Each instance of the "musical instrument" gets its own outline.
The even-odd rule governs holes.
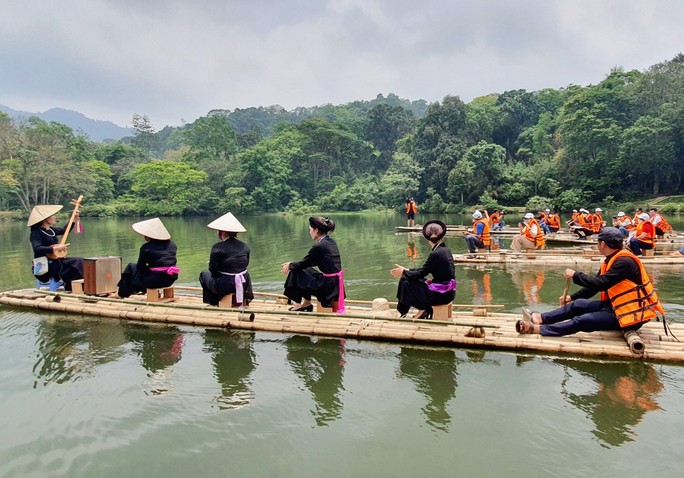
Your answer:
[[[70,203],[74,205],[74,209],[68,223],[64,233],[59,243],[61,245],[66,245],[67,238],[74,221],[76,215],[83,199],[83,195],[80,195],[76,200],[72,200]],[[58,259],[66,257],[67,253],[66,247],[63,249],[52,252],[54,253],[47,254],[47,257],[51,259]]]

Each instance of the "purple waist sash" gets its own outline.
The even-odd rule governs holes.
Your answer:
[[[160,272],[165,272],[170,275],[178,274],[181,270],[176,266],[169,266],[165,267],[156,267],[150,268],[151,271]]]
[[[435,283],[429,279],[427,281],[428,289],[433,292],[440,293],[446,293],[452,291],[456,289],[456,282],[454,279],[450,280],[447,284],[439,283]]]
[[[329,273],[331,274],[321,273],[325,277],[333,277],[338,276],[338,305],[335,311],[337,313],[342,314],[346,313],[345,305],[344,300],[345,296],[344,291],[344,284],[343,280],[344,274],[344,269],[336,273]]]

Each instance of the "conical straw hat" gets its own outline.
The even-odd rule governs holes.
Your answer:
[[[215,230],[229,232],[233,232],[237,233],[242,232],[246,232],[246,230],[242,224],[236,219],[232,213],[228,212],[228,213],[216,219],[210,223],[207,227]]]
[[[148,238],[159,240],[169,240],[171,237],[169,233],[159,218],[154,218],[136,223],[132,225],[134,231]]]
[[[60,205],[36,205],[32,210],[28,219],[27,223],[27,227],[37,224],[41,222],[45,219],[55,214],[61,210],[64,207]]]

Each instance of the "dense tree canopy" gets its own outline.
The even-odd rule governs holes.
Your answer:
[[[84,214],[171,214],[220,213],[227,209],[244,212],[401,208],[407,195],[416,197],[424,210],[458,210],[468,204],[539,205],[566,209],[614,200],[627,201],[650,195],[680,193],[684,168],[684,54],[640,72],[613,68],[599,84],[536,91],[512,90],[476,98],[467,104],[454,94],[429,105],[422,100],[409,101],[392,94],[336,106],[331,104],[290,110],[277,106],[212,111],[192,123],[157,131],[145,114],[133,116],[134,136],[111,144],[92,143],[63,125],[32,118],[18,123],[0,113],[0,207],[27,211],[36,203],[64,203],[81,193],[86,196]]]

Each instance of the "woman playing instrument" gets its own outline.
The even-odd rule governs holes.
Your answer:
[[[397,294],[398,302],[397,309],[403,318],[412,306],[419,310],[414,318],[428,319],[432,318],[432,306],[447,304],[454,300],[456,285],[453,255],[443,242],[447,229],[445,224],[438,220],[430,220],[423,227],[423,235],[431,245],[432,250],[423,266],[419,268],[409,269],[398,264],[389,272],[392,276],[399,279]],[[432,279],[425,280],[428,275],[432,275]]]
[[[55,214],[64,207],[60,205],[38,205],[33,208],[28,219],[27,226],[31,228],[30,235],[30,242],[34,252],[34,275],[42,282],[46,282],[53,278],[58,281],[62,281],[66,291],[71,291],[71,281],[83,279],[83,258],[65,258],[67,244],[60,244],[59,237],[67,233],[67,228],[53,227],[57,222]],[[78,220],[78,212],[77,209],[74,213],[74,218]],[[69,229],[73,228],[76,222],[72,221]],[[38,268],[43,268],[42,273],[35,274],[42,271]],[[43,269],[46,264],[48,269]]]
[[[334,230],[335,225],[332,220],[322,217],[309,217],[309,229],[310,237],[316,242],[302,261],[294,262],[286,262],[281,265],[281,272],[287,275],[284,294],[297,305],[289,310],[300,311],[313,311],[311,300],[312,295],[316,297],[323,307],[333,307],[337,301],[336,312],[344,313],[344,298],[343,273],[340,255],[336,242],[328,234]],[[317,266],[320,271],[312,268]]]
[[[240,222],[229,212],[210,223],[207,227],[218,231],[219,242],[214,245],[211,250],[209,264],[209,270],[200,273],[199,280],[203,290],[203,302],[212,305],[218,305],[222,297],[229,294],[233,294],[233,306],[247,306],[254,298],[250,276],[247,270],[250,258],[250,249],[245,243],[237,239],[237,234],[246,230]]]
[[[155,218],[132,224],[132,229],[143,236],[146,242],[141,246],[137,263],[129,263],[123,272],[118,285],[118,293],[109,294],[109,298],[125,298],[135,293],[143,293],[149,288],[159,288],[170,287],[178,278],[179,269],[176,265],[176,245],[170,240],[171,236],[159,218]]]

